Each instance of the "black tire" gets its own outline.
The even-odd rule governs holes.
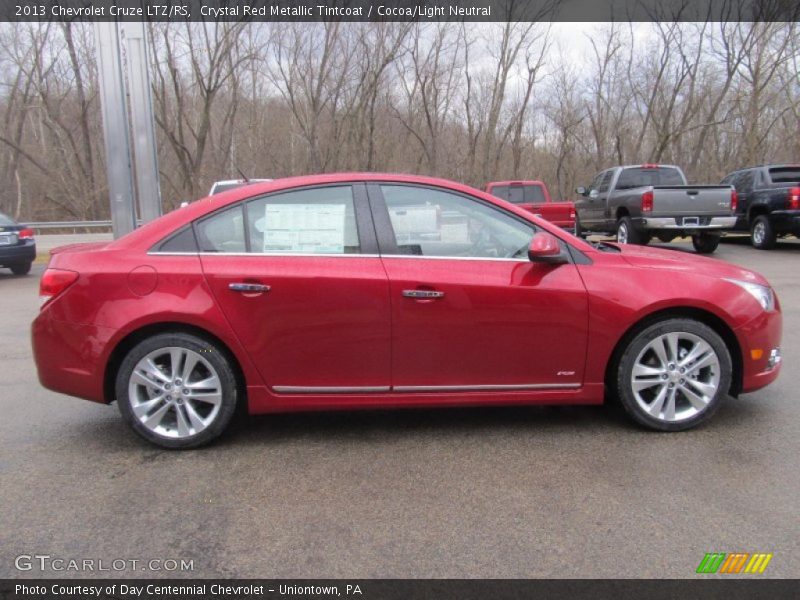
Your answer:
[[[728,350],[722,338],[712,329],[701,322],[690,319],[674,318],[652,324],[636,334],[629,342],[619,359],[615,377],[612,383],[614,392],[627,413],[636,422],[650,429],[661,431],[680,431],[692,428],[704,422],[712,417],[729,391],[732,377],[732,361]],[[719,381],[714,394],[700,411],[683,419],[670,421],[666,418],[656,418],[646,411],[638,402],[634,392],[632,380],[634,367],[639,356],[651,342],[668,333],[678,333],[689,334],[702,340],[713,349],[719,364]],[[688,409],[692,404],[677,383],[663,383],[646,388],[655,393],[654,387],[671,385],[679,388],[674,392],[676,407],[680,404]],[[676,375],[676,377],[684,377],[688,379],[688,375]],[[709,374],[714,368],[708,367]]]
[[[751,242],[753,247],[764,250],[772,249],[775,245],[777,237],[775,231],[766,215],[759,215],[753,222],[751,228]]]
[[[618,220],[616,227],[616,242],[622,244],[629,244],[642,245],[644,237],[643,232],[635,227],[631,218],[626,215]],[[627,241],[622,241],[623,239]]]
[[[719,245],[722,236],[711,234],[704,234],[697,234],[692,236],[692,243],[696,252],[700,254],[710,254],[714,252]]]
[[[576,237],[580,238],[584,238],[586,234],[581,225],[578,213],[576,211],[574,225],[574,230],[573,232]]]
[[[30,262],[17,264],[10,266],[12,273],[19,276],[26,275],[30,272],[32,265],[31,261]]]
[[[120,411],[124,419],[135,432],[148,441],[165,448],[174,449],[184,449],[195,448],[207,444],[221,435],[228,425],[236,410],[239,396],[238,388],[233,366],[227,353],[216,344],[197,336],[185,333],[166,333],[150,337],[133,347],[124,358],[117,372],[115,383],[115,391]],[[129,383],[135,367],[146,356],[161,349],[174,347],[184,349],[199,354],[212,367],[220,383],[221,398],[218,411],[212,421],[199,432],[183,437],[170,437],[160,434],[144,425],[134,413],[129,392]],[[155,407],[164,406],[165,401]]]

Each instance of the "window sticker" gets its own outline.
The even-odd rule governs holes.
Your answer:
[[[263,252],[330,253],[344,253],[345,237],[345,204],[265,204]]]

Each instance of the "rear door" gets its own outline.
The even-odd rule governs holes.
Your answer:
[[[277,393],[372,393],[390,390],[390,316],[388,279],[377,253],[376,241],[363,184],[342,184],[285,191],[268,195],[231,207],[195,223],[204,275],[233,330],[256,364],[267,384]]]

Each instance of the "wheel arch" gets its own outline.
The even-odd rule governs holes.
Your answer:
[[[764,215],[768,215],[769,211],[768,207],[764,204],[757,204],[751,206],[748,211],[748,223],[752,228],[753,221],[759,216]]]
[[[619,362],[625,349],[633,338],[644,329],[658,322],[674,318],[689,318],[705,324],[717,333],[721,337],[727,348],[731,357],[732,367],[731,386],[728,394],[736,397],[742,389],[743,377],[743,362],[741,346],[734,332],[726,322],[712,312],[699,308],[687,306],[665,308],[646,315],[630,326],[617,342],[607,364],[604,381],[607,389],[613,389]]]
[[[130,332],[117,343],[106,362],[103,379],[103,398],[107,404],[115,400],[115,382],[118,370],[126,354],[137,344],[147,338],[157,334],[184,333],[194,335],[217,345],[226,356],[230,363],[235,375],[239,393],[244,400],[240,402],[240,406],[246,406],[246,381],[242,367],[236,355],[226,343],[216,335],[201,327],[181,322],[161,322],[144,325]]]
[[[623,206],[621,206],[617,208],[615,215],[615,221],[619,221],[622,218],[626,216],[630,216],[630,212],[627,207]]]

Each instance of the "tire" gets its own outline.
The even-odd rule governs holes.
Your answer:
[[[13,265],[10,268],[13,274],[19,276],[26,275],[30,272],[32,265],[31,261],[26,263],[22,263]]]
[[[631,217],[625,216],[618,220],[616,227],[616,241],[620,244],[634,244],[638,245],[643,243],[643,236],[642,232],[634,227]]]
[[[581,225],[578,213],[576,211],[573,234],[579,238],[585,238],[585,233]]]
[[[691,319],[674,318],[658,322],[645,328],[633,337],[620,357],[614,384],[616,394],[625,410],[634,421],[650,429],[661,431],[678,431],[690,429],[711,418],[730,389],[732,374],[732,361],[725,343],[714,330],[702,323]],[[681,366],[682,361],[690,360],[696,352],[694,359],[685,367]],[[701,366],[698,371],[692,371],[692,364]],[[674,356],[676,347],[678,357]],[[687,369],[683,374],[681,368]]]
[[[115,390],[120,411],[124,419],[135,432],[145,439],[164,448],[177,449],[195,448],[210,442],[222,434],[235,412],[239,394],[233,367],[227,353],[215,344],[194,335],[183,333],[164,333],[145,339],[130,350],[123,360],[116,375]],[[173,367],[173,361],[177,361],[177,373]]]
[[[700,254],[711,254],[716,250],[721,240],[721,236],[710,234],[697,234],[692,236],[692,243],[696,252]]]
[[[776,234],[767,216],[765,215],[759,215],[753,222],[751,229],[751,240],[752,246],[758,249],[767,250],[774,247],[776,240]]]

